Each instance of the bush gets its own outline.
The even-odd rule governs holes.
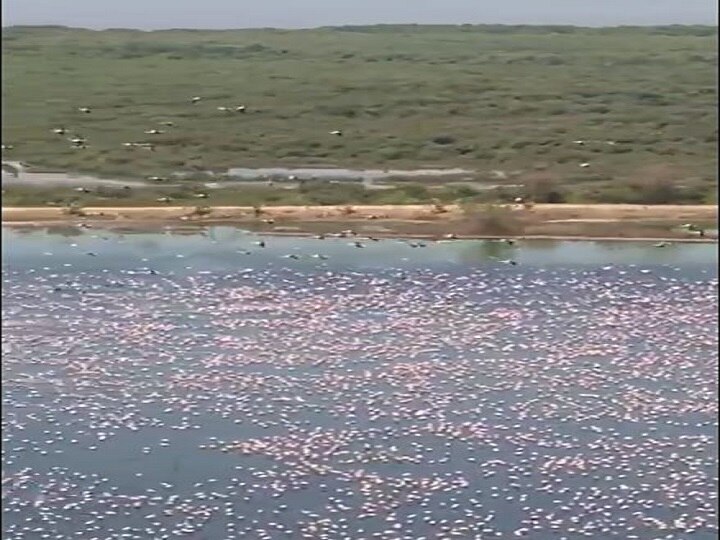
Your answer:
[[[519,217],[517,213],[508,208],[500,206],[489,204],[479,207],[473,204],[463,206],[463,210],[466,217],[466,221],[470,229],[470,234],[505,235],[514,235],[521,234],[524,229],[524,225]]]
[[[558,186],[554,178],[547,173],[541,172],[536,172],[527,176],[524,180],[526,198],[531,200],[536,203],[557,204],[565,202],[566,198],[565,194]]]
[[[198,217],[203,217],[208,215],[212,212],[212,208],[211,208],[207,206],[196,206],[192,212],[192,215]]]
[[[448,135],[437,135],[431,139],[433,143],[440,145],[449,145],[455,143],[456,141],[455,137]]]

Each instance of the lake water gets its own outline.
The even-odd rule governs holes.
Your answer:
[[[714,538],[717,530],[717,256],[715,244],[676,244],[660,249],[648,243],[459,241],[416,243],[399,240],[371,240],[324,239],[261,236],[235,228],[219,227],[189,232],[122,233],[92,229],[55,232],[3,228],[3,412],[3,539],[133,538],[251,539],[284,538],[375,539],[469,538],[596,539]]]

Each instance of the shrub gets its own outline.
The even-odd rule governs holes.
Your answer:
[[[463,211],[466,217],[466,222],[470,229],[470,234],[507,235],[514,235],[521,234],[524,229],[524,225],[516,213],[510,209],[505,207],[489,204],[480,207],[474,204],[470,204],[463,207]]]
[[[86,215],[81,206],[72,202],[71,204],[63,208],[63,213],[67,215],[81,217]]]
[[[203,217],[208,215],[212,212],[212,208],[211,208],[207,206],[196,206],[190,215],[198,217]]]
[[[437,135],[431,139],[433,143],[440,145],[449,145],[455,143],[456,141],[455,137],[448,135]]]
[[[524,179],[526,198],[528,198],[536,203],[543,203],[556,204],[565,202],[566,198],[565,193],[558,187],[557,183],[550,173],[540,172],[535,172],[526,176]]]

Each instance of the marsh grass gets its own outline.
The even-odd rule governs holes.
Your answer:
[[[64,28],[11,27],[3,29],[3,143],[15,146],[3,158],[23,160],[44,168],[122,178],[141,178],[178,172],[191,173],[198,182],[207,172],[242,166],[320,166],[400,168],[461,167],[484,175],[493,170],[522,175],[540,169],[551,177],[566,200],[630,201],[643,193],[629,184],[653,180],[648,165],[672,168],[676,202],[707,200],[716,184],[716,28],[695,26],[595,29],[565,27],[443,26],[408,26],[333,27],[311,30],[166,31],[148,32],[121,30],[95,31]],[[323,204],[362,203],[368,195],[357,189],[344,192],[345,201],[317,187],[294,198]],[[408,190],[369,196],[394,200],[467,199],[473,195],[425,192],[414,184]],[[61,126],[88,138],[88,149],[76,149],[50,129]],[[154,142],[155,151],[124,148],[123,142]],[[262,204],[273,204],[294,196],[262,194]],[[216,107],[247,106],[246,114],[219,112]],[[146,135],[144,130],[162,128],[164,134]],[[188,100],[195,94],[204,98],[194,106]],[[81,106],[92,107],[92,114],[79,113]],[[342,128],[342,138],[328,134]]]

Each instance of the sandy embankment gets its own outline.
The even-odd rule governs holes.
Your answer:
[[[190,223],[206,224],[258,223],[280,231],[284,229],[302,229],[302,224],[315,224],[345,222],[363,222],[363,226],[381,230],[384,225],[404,233],[433,234],[451,232],[468,235],[482,236],[483,231],[470,229],[467,217],[459,207],[449,205],[441,214],[429,205],[352,206],[265,206],[258,217],[252,207],[212,207],[207,214],[198,215],[194,207],[161,206],[157,207],[84,207],[81,215],[69,213],[64,208],[50,207],[7,207],[2,209],[3,225],[49,225],[80,221],[119,225]],[[680,232],[669,233],[673,226],[683,223],[708,223],[718,221],[717,205],[670,205],[654,206],[632,205],[584,205],[556,204],[552,205],[536,205],[531,209],[513,207],[513,217],[522,222],[522,236],[657,238],[688,238],[687,234]]]

